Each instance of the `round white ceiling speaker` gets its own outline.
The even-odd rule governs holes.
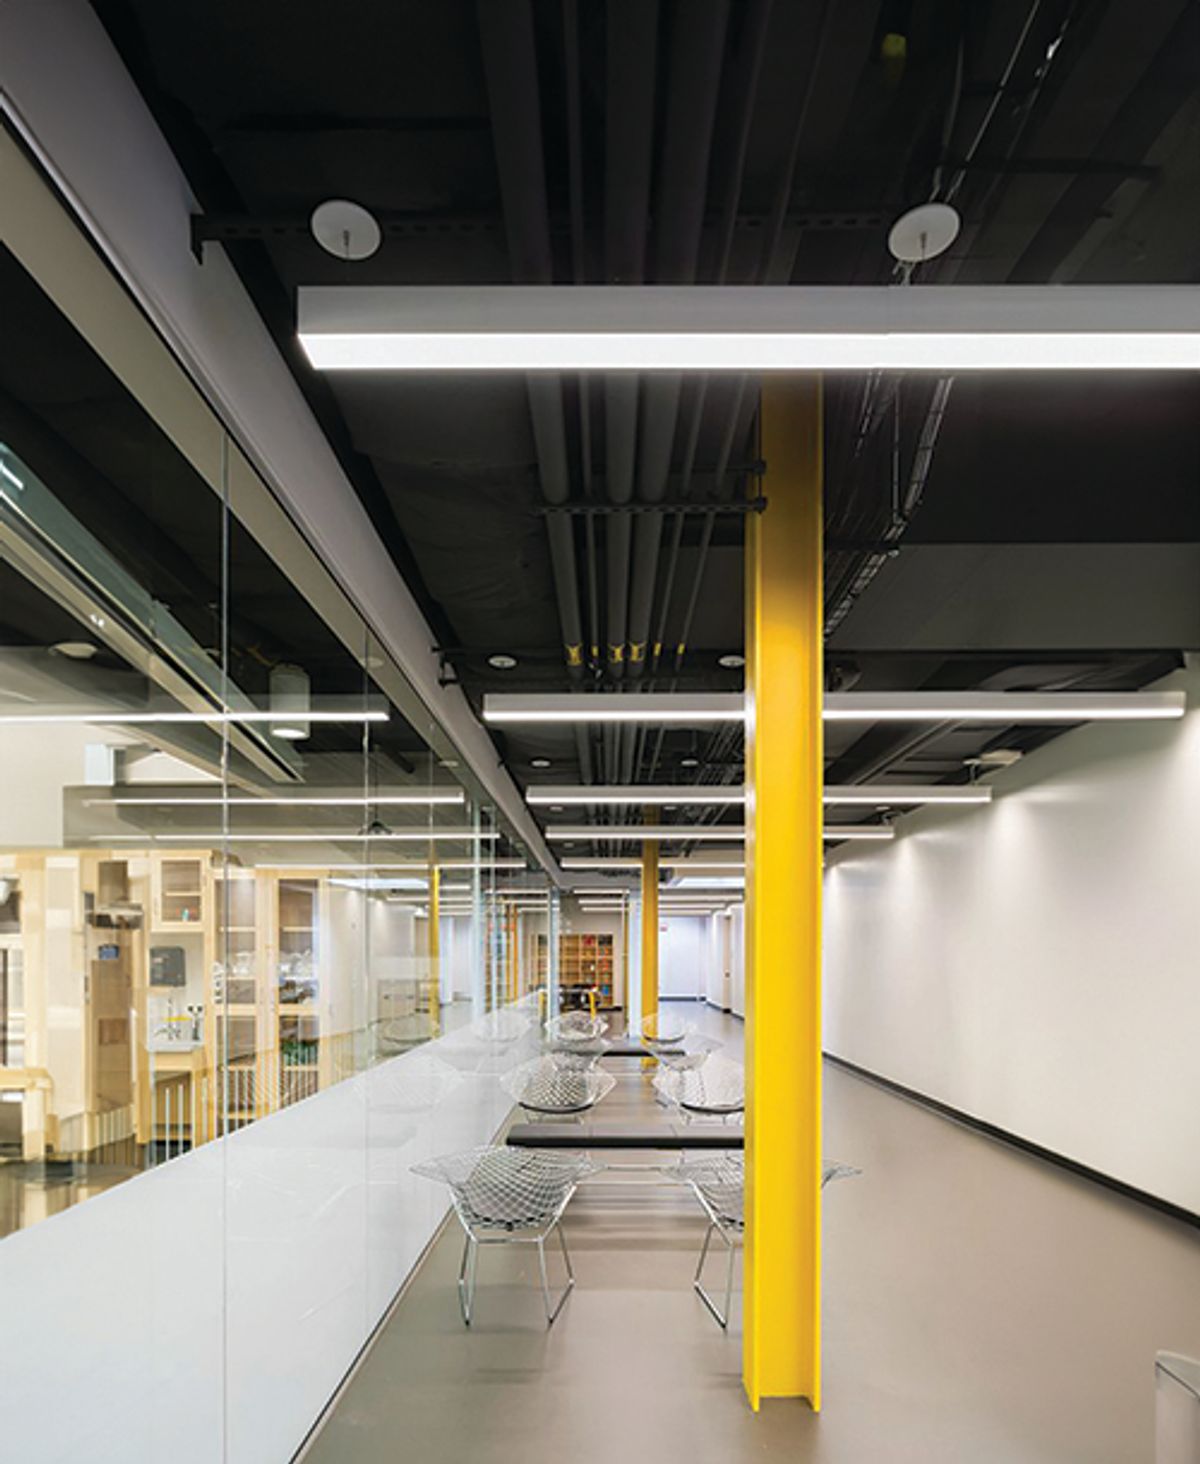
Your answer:
[[[362,260],[370,257],[378,250],[382,241],[382,233],[379,223],[367,209],[348,200],[334,199],[323,202],[314,209],[310,219],[310,229],[317,243],[330,254],[342,260]]]
[[[903,263],[922,263],[941,255],[953,244],[961,229],[961,217],[951,205],[940,203],[927,203],[907,211],[894,222],[888,236],[888,247],[894,258]]]

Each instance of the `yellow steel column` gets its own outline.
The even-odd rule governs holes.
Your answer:
[[[762,390],[762,453],[767,466],[767,508],[748,520],[746,561],[746,907],[745,930],[747,1110],[746,1127],[744,1386],[753,1409],[770,1397],[802,1397],[820,1409],[821,964],[820,917],[822,860],[822,506],[821,385],[817,377],[768,378]]]
[[[641,1021],[655,1018],[659,1003],[659,973],[658,969],[659,939],[659,846],[656,840],[645,840],[642,847],[641,890],[642,921],[641,938]],[[651,821],[653,812],[649,810],[645,821]]]
[[[430,1022],[432,1033],[436,1036],[440,1030],[441,985],[440,980],[440,869],[431,861],[429,880],[428,921],[428,941]]]

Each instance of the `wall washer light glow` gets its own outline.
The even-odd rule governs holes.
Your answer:
[[[298,293],[298,340],[316,369],[328,370],[686,371],[1065,370],[1200,370],[1200,292],[1191,286],[896,286],[774,287],[716,286],[519,286],[417,287],[364,285],[301,287]]]

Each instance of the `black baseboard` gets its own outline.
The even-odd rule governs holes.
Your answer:
[[[1200,1215],[1019,1136],[997,1126],[826,1051],[825,1061],[863,1080],[995,1141],[1006,1145],[1105,1188],[1192,1228],[1200,1229]]]

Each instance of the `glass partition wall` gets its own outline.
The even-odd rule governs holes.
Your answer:
[[[46,238],[19,258],[0,242],[0,1008],[0,1292],[12,1332],[26,1340],[7,1370],[5,1437],[13,1457],[289,1459],[430,1240],[444,1212],[444,1196],[411,1170],[429,1155],[490,1142],[512,1109],[500,1077],[535,1050],[548,975],[539,955],[552,911],[547,885],[382,641],[119,284],[100,269],[60,202],[21,169]],[[33,212],[15,206],[0,214],[0,241]]]
[[[549,905],[545,879],[531,874],[489,805],[466,786],[458,758],[400,677],[394,663],[299,536],[252,535],[242,519],[279,522],[265,486],[237,479],[237,448],[216,428],[211,472],[200,472],[9,255],[1,255],[0,292],[12,328],[0,374],[0,1237],[305,1102],[511,1002],[537,998]]]

